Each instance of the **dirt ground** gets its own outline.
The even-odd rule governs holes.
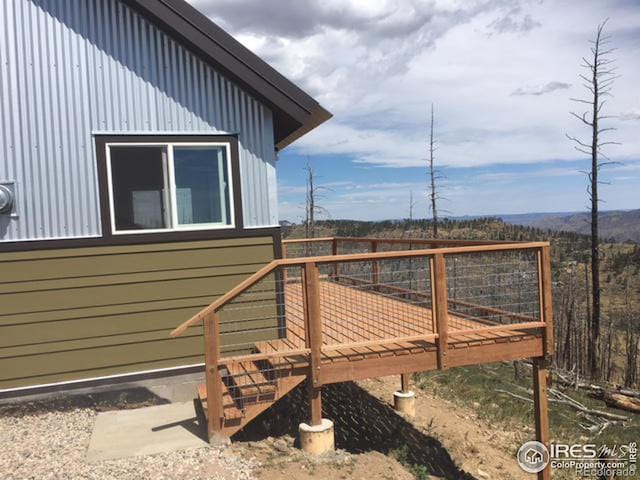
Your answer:
[[[360,479],[377,480],[420,478],[433,479],[527,479],[508,450],[519,441],[516,433],[502,431],[483,422],[471,411],[455,406],[447,401],[416,389],[416,417],[412,419],[401,418],[391,407],[392,393],[399,383],[399,378],[389,377],[325,388],[323,409],[325,416],[335,421],[337,453],[321,460],[310,459],[299,450],[294,441],[298,419],[291,412],[304,412],[304,392],[300,392],[300,397],[281,402],[272,414],[263,419],[263,430],[259,427],[234,443],[232,450],[240,456],[258,462],[254,474],[262,480],[320,478],[324,480]],[[411,469],[405,465],[421,465]]]
[[[308,419],[308,401],[305,387],[296,389],[240,432],[229,447],[198,449],[88,464],[84,459],[96,412],[107,409],[131,408],[154,404],[154,399],[132,397],[97,399],[87,395],[74,400],[0,408],[0,442],[6,447],[0,457],[0,479],[47,478],[135,479],[163,472],[159,478],[295,480],[302,479],[342,480],[353,479],[373,480],[448,479],[462,480],[485,479],[527,479],[514,460],[513,450],[523,432],[506,432],[486,424],[470,411],[415,388],[417,417],[409,419],[396,413],[391,405],[393,391],[399,386],[398,376],[355,383],[328,385],[323,388],[323,415],[334,421],[337,451],[320,459],[307,457],[296,444],[298,425]]]
[[[520,469],[513,454],[508,451],[519,443],[519,435],[514,432],[505,431],[490,425],[479,419],[475,413],[449,402],[445,399],[414,389],[416,393],[416,416],[412,421],[415,425],[440,441],[457,465],[463,470],[478,478],[503,479],[524,479],[531,478]],[[393,377],[380,378],[359,383],[366,389],[382,401],[390,402],[390,393],[400,380]]]

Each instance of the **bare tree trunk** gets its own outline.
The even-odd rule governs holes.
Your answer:
[[[316,213],[328,213],[326,209],[318,204],[318,197],[321,197],[321,192],[329,190],[328,188],[316,185],[316,176],[313,167],[309,158],[308,157],[306,168],[305,166],[306,176],[306,192],[305,211],[306,215],[305,224],[305,234],[306,238],[314,238],[316,233],[315,230],[316,226],[315,223]]]
[[[411,229],[413,225],[414,215],[414,211],[416,202],[414,200],[413,191],[410,191],[409,208],[409,229]]]
[[[591,95],[588,99],[571,99],[577,102],[588,105],[591,110],[585,112],[581,115],[571,112],[574,117],[590,128],[590,142],[584,142],[573,136],[567,135],[569,139],[573,141],[577,150],[590,156],[590,170],[587,175],[589,180],[587,191],[590,199],[591,221],[591,278],[592,294],[590,328],[587,358],[589,371],[594,378],[600,377],[601,371],[600,345],[601,319],[601,295],[600,272],[599,233],[598,219],[599,201],[599,171],[601,167],[612,162],[602,163],[599,156],[606,158],[601,151],[602,147],[616,142],[601,142],[601,134],[613,128],[601,128],[600,121],[606,117],[602,115],[602,108],[606,101],[604,97],[610,94],[612,84],[615,79],[614,69],[609,66],[614,61],[607,57],[613,50],[606,46],[609,42],[609,37],[602,34],[607,20],[597,26],[596,36],[592,43],[591,52],[592,56],[590,60],[583,57],[583,67],[589,71],[589,75],[580,75],[584,85]]]
[[[430,124],[429,147],[429,163],[430,185],[430,206],[432,214],[432,218],[433,238],[438,238],[438,213],[436,201],[437,201],[436,180],[436,171],[434,162],[435,160],[434,154],[436,150],[434,140],[434,111],[433,104],[431,104],[431,119]]]
[[[589,354],[589,366],[593,377],[599,377],[598,364],[601,307],[600,302],[601,293],[600,288],[600,264],[599,245],[598,204],[599,200],[598,193],[598,175],[599,171],[598,158],[598,140],[599,130],[598,123],[599,117],[598,113],[599,109],[598,67],[601,30],[599,28],[596,39],[594,58],[594,66],[592,73],[593,96],[591,162],[590,183],[591,215],[591,261],[592,305],[591,334]]]

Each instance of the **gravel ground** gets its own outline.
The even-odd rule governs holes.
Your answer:
[[[255,478],[253,472],[256,465],[254,460],[242,458],[225,447],[216,447],[186,450],[159,455],[86,463],[85,456],[92,430],[96,413],[92,408],[79,408],[63,411],[32,411],[27,407],[24,411],[0,412],[0,476],[1,480],[90,479],[147,480],[200,479],[251,480]]]

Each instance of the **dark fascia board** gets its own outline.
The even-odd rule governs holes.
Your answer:
[[[235,83],[254,96],[272,110],[274,117],[274,139],[277,149],[282,149],[293,141],[330,118],[331,114],[327,111],[314,99],[248,49],[191,5],[184,0],[121,0],[124,2],[196,54]]]

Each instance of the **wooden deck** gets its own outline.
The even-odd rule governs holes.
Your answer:
[[[323,385],[391,375],[401,377],[401,392],[410,389],[410,373],[503,361],[532,359],[534,383],[533,394],[537,441],[549,443],[546,390],[549,362],[553,352],[552,283],[550,248],[547,242],[518,243],[439,240],[332,238],[291,240],[282,243],[287,258],[276,259],[234,287],[172,331],[174,338],[199,324],[204,326],[206,384],[199,388],[199,397],[206,412],[207,434],[211,440],[217,435],[231,436],[303,382],[307,385],[310,425],[321,425]],[[272,335],[276,322],[282,338],[253,343],[256,332],[266,330],[259,326],[221,333],[220,314],[233,311],[235,299],[240,299],[235,313],[239,320],[271,322],[268,335]],[[427,292],[415,292],[408,285],[397,266],[408,262],[412,273],[418,268],[426,269],[418,276]],[[253,353],[225,357],[220,348],[229,337]],[[264,312],[264,299],[250,291],[255,285],[259,294],[271,298],[275,290],[276,306]],[[371,251],[363,253],[339,253],[355,243],[358,250],[368,243]],[[304,244],[305,257],[291,256],[297,243]],[[526,296],[509,300],[505,295],[511,287]],[[462,257],[483,260],[466,266],[456,261]],[[472,288],[475,293],[456,296],[456,289]],[[539,479],[549,479],[549,467],[537,475]],[[449,299],[450,272],[456,288]],[[340,268],[363,263],[371,268]],[[467,279],[464,285],[455,283],[457,278]],[[400,250],[387,250],[395,244]]]
[[[322,344],[321,355],[323,364],[347,361],[371,360],[376,358],[395,357],[424,353],[435,353],[436,347],[435,336],[433,314],[431,308],[392,296],[330,281],[325,278],[320,283],[320,295],[322,306]],[[489,331],[502,326],[484,319],[467,317],[449,313],[449,327],[448,340],[449,348],[457,350],[475,347],[521,342],[525,351],[531,352],[534,339],[536,347],[532,353],[541,352],[541,335],[529,329],[519,329],[517,324],[502,327],[515,330]],[[307,355],[296,353],[306,348],[303,288],[300,283],[289,283],[285,290],[286,338],[256,343],[256,347],[259,352],[267,354],[282,354],[281,358],[273,358],[272,362],[276,368],[299,368],[308,366]],[[425,364],[423,370],[428,370],[436,367]]]

